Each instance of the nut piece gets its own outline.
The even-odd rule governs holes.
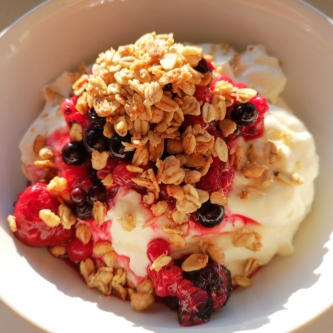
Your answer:
[[[40,149],[39,153],[39,157],[43,160],[48,160],[54,157],[54,155],[52,151],[48,147],[44,147]]]
[[[200,254],[194,253],[187,257],[182,264],[181,269],[182,267],[183,271],[188,272],[198,270],[204,268],[207,264],[209,258],[207,254]]]
[[[16,232],[17,231],[17,227],[16,223],[15,216],[11,215],[8,215],[7,218],[8,223],[10,228],[12,232]]]
[[[146,309],[148,307],[152,305],[155,301],[155,300],[152,294],[142,293],[133,293],[131,297],[131,305],[135,311],[142,311]]]
[[[47,209],[43,209],[39,211],[39,218],[45,222],[48,226],[52,228],[57,226],[61,224],[61,220],[60,217],[53,213],[51,210]]]

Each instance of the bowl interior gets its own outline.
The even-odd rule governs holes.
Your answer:
[[[333,162],[327,137],[333,120],[329,91],[333,84],[333,26],[329,20],[300,1],[292,0],[286,2],[271,0],[191,0],[162,0],[118,1],[77,0],[69,1],[63,0],[44,4],[19,21],[0,37],[0,86],[2,107],[0,136],[2,144],[0,164],[2,179],[0,209],[0,262],[7,272],[0,287],[0,297],[20,314],[45,330],[61,332],[70,328],[83,332],[105,326],[112,322],[130,330],[162,332],[172,329],[180,330],[175,314],[158,305],[145,314],[134,312],[129,305],[116,299],[105,298],[88,289],[77,275],[60,261],[54,259],[44,250],[26,247],[13,238],[7,226],[6,217],[11,211],[17,195],[26,185],[20,169],[20,155],[17,147],[23,133],[41,109],[43,102],[42,87],[67,69],[74,69],[82,61],[88,63],[94,60],[98,52],[132,42],[146,32],[173,32],[177,41],[206,42],[226,42],[240,51],[253,42],[264,44],[268,52],[281,60],[288,82],[283,96],[294,111],[306,124],[315,137],[320,159],[320,175],[316,182],[316,197],[312,211],[295,237],[295,254],[285,258],[278,257],[254,277],[254,285],[250,289],[235,292],[224,310],[214,316],[208,325],[191,328],[195,331],[205,330],[231,332],[245,332],[290,331],[305,324],[332,305],[332,300],[320,297],[332,290],[333,271],[330,264],[333,259],[332,242],[333,214],[328,203],[333,202],[331,187],[333,187],[330,167]],[[61,307],[61,317],[53,315]],[[316,307],[309,306],[309,298]]]

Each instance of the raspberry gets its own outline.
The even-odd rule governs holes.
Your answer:
[[[121,162],[114,168],[113,173],[113,175],[114,183],[120,186],[122,186],[128,188],[129,188],[136,184],[132,181],[132,178],[136,176],[136,174],[127,170],[126,165],[127,167],[127,163]]]
[[[190,326],[204,323],[209,321],[211,314],[225,305],[229,298],[232,290],[232,283],[230,271],[223,266],[216,263],[208,263],[206,267],[200,270],[191,272],[184,272],[184,280],[178,285],[177,296],[179,299],[178,317],[179,323],[183,326]]]
[[[149,268],[149,276],[153,283],[157,296],[163,297],[170,296],[175,296],[177,291],[178,285],[181,282],[183,273],[182,269],[176,266],[171,262],[166,266],[162,267],[159,271],[151,270]]]
[[[53,213],[58,214],[59,203],[56,197],[52,196],[46,189],[46,183],[37,183],[26,188],[19,197],[14,210],[14,216],[16,217],[17,231],[15,233],[16,237],[24,243],[31,246],[38,247],[45,247],[65,244],[69,242],[73,235],[73,229],[66,230],[60,225],[52,228],[39,218],[39,211],[43,209],[50,209]]]
[[[226,192],[230,191],[233,183],[234,169],[230,167],[229,162],[221,162],[218,158],[214,158],[213,162],[207,174],[201,178],[197,184],[197,188],[208,191],[209,193],[218,191],[222,191]]]

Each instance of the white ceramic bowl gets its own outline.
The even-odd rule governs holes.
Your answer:
[[[55,332],[83,332],[111,330],[117,327],[133,332],[150,332],[185,331],[177,323],[176,315],[159,304],[147,313],[135,313],[129,304],[114,298],[105,298],[87,288],[75,272],[50,256],[46,250],[26,247],[15,239],[7,227],[6,216],[12,212],[12,203],[26,184],[20,170],[19,141],[26,128],[37,115],[42,105],[42,87],[66,69],[73,69],[83,60],[90,63],[99,52],[111,47],[132,42],[142,34],[150,31],[163,32],[174,32],[177,41],[207,42],[227,42],[241,51],[248,43],[263,43],[271,54],[276,56],[282,61],[288,83],[283,96],[296,113],[306,124],[315,137],[320,157],[320,176],[316,182],[317,191],[313,209],[295,237],[295,254],[285,258],[276,258],[255,276],[253,286],[246,290],[234,292],[226,308],[214,315],[208,325],[190,328],[194,332],[288,332],[303,326],[331,307],[333,302],[333,242],[332,238],[333,222],[332,197],[333,179],[331,170],[332,158],[330,140],[333,117],[331,95],[333,84],[333,26],[329,19],[297,0],[191,0],[124,0],[59,0],[44,4],[21,19],[0,37],[1,148],[0,152],[1,190],[0,264],[1,270],[0,298],[21,315],[44,330]]]

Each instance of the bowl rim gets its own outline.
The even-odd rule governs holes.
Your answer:
[[[15,30],[23,30],[26,26],[37,25],[46,18],[41,17],[41,12],[45,10],[45,13],[50,15],[54,13],[54,9],[61,10],[68,6],[75,5],[79,3],[89,1],[87,0],[73,0],[69,3],[65,0],[58,0],[56,3],[50,0],[46,0],[33,8],[16,20],[6,28],[0,31],[0,48],[4,39],[11,38],[11,35],[16,33]],[[292,7],[297,6],[298,12],[306,17],[310,15],[316,15],[316,19],[320,19],[319,25],[317,27],[317,31],[324,39],[329,40],[333,46],[333,35],[329,35],[329,29],[326,29],[328,23],[332,30],[333,20],[312,5],[303,0],[288,0],[288,4],[285,5]],[[22,310],[18,310],[15,306],[13,306],[9,300],[3,298],[0,288],[0,301],[6,306],[19,316],[37,328],[42,329],[46,328],[39,325],[39,324],[25,316]],[[294,328],[295,330],[299,330],[312,323],[318,319],[321,316],[333,309],[333,299],[331,304],[323,308],[307,321]],[[240,2],[244,2],[247,0],[234,0]],[[266,0],[255,0],[263,2]],[[279,0],[268,0],[274,2]],[[0,63],[2,59],[0,54]]]

